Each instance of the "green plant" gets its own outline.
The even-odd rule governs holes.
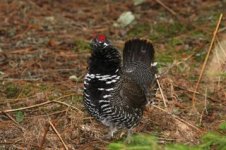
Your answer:
[[[149,24],[136,24],[133,28],[128,31],[128,36],[132,37],[137,36],[141,36],[145,34],[145,33],[149,33],[151,29]]]
[[[219,125],[219,129],[223,131],[226,131],[226,122],[224,122]]]
[[[225,135],[223,136],[217,133],[213,132],[210,132],[206,134],[202,137],[202,141],[201,145],[198,146],[200,147],[204,150],[209,150],[213,149],[220,150],[225,150],[226,148],[226,137]]]
[[[160,149],[160,147],[157,143],[157,141],[155,137],[153,136],[151,136],[139,134],[140,135],[135,135],[131,137],[130,136],[130,141],[128,142],[126,141],[125,143],[121,142],[119,142],[111,143],[108,147],[109,150],[125,150],[123,149],[128,150],[152,150],[150,149],[156,150]]]
[[[7,98],[14,98],[18,96],[20,91],[19,87],[16,85],[12,83],[9,83],[6,87],[5,93],[6,93]]]
[[[158,144],[158,143],[155,137],[150,135],[146,135],[140,134],[132,136],[131,139],[130,143],[120,141],[116,142],[114,142],[108,145],[108,149],[111,150],[209,150],[213,149],[218,150],[225,150],[226,148],[226,135],[222,135],[218,133],[213,132],[209,132],[204,135],[203,135],[201,139],[201,143],[197,145],[187,145],[178,143],[174,143],[163,145]],[[226,131],[226,122],[222,122],[224,123],[220,124],[219,129]]]
[[[73,49],[75,52],[82,52],[87,51],[91,48],[90,47],[89,43],[83,40],[79,39],[75,41],[75,45]]]
[[[16,113],[15,111],[16,120],[18,123],[22,122],[24,118],[24,113],[21,111],[17,111]]]

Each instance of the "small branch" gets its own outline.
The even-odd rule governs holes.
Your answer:
[[[43,79],[41,78],[4,78],[4,81],[12,81],[10,82],[15,81],[40,81]]]
[[[173,86],[181,90],[184,90],[190,93],[194,93],[195,91],[195,94],[199,95],[205,98],[206,96],[206,95],[196,91],[183,87],[182,87],[178,85],[175,85]],[[208,99],[214,102],[219,102],[219,101],[209,96],[207,96]],[[190,94],[189,93],[189,95],[190,95]]]
[[[199,128],[189,123],[177,116],[169,112],[168,112],[165,110],[155,105],[152,106],[172,116],[179,121],[195,129],[200,132],[202,132]]]
[[[208,52],[205,58],[205,60],[202,67],[201,72],[199,76],[199,78],[196,84],[192,99],[192,108],[195,109],[196,109],[195,104],[195,100],[196,92],[199,86],[199,84],[202,78],[204,71],[206,67],[207,62],[212,48],[217,34],[219,28],[223,15],[224,14],[220,14],[220,16],[216,26],[215,30],[213,34],[212,40],[209,47]]]
[[[49,123],[52,128],[62,143],[65,149],[68,150],[68,148],[62,138],[59,133],[56,129],[54,125],[53,125],[51,121],[49,121]]]
[[[160,0],[154,0],[163,7],[173,15],[177,17],[178,19],[178,16],[176,12],[167,6]]]
[[[71,96],[73,94],[68,94],[70,95],[65,95],[56,99],[51,101],[51,100],[38,104],[37,104],[30,106],[24,107],[13,109],[6,110],[0,111],[0,113],[14,112],[16,111],[29,109],[38,107],[46,105],[50,103],[54,103],[52,102],[57,103],[64,105],[65,105],[74,109],[78,111],[80,112],[78,113],[82,113],[82,111],[77,108],[63,102],[57,101],[63,98]]]
[[[157,75],[155,75],[156,80],[159,88],[160,90],[161,95],[163,100],[164,106],[167,107],[165,96],[164,97],[163,90],[162,89],[159,81]]]
[[[24,107],[13,109],[12,109],[1,111],[1,113],[14,112],[16,111],[29,109],[33,108],[38,107],[49,104],[50,103],[52,103],[52,101],[48,101],[38,104],[30,106]]]
[[[20,142],[22,142],[22,140],[21,139],[13,140],[9,140],[8,138],[7,142],[4,142],[0,141],[0,145],[7,145],[5,144],[10,145],[14,145]]]
[[[42,140],[40,146],[39,145],[39,150],[42,150],[43,149],[43,145],[44,145],[47,133],[48,133],[50,124],[46,124],[46,126]]]
[[[20,125],[12,116],[5,112],[4,113],[8,118],[12,120],[14,124],[24,132],[25,129],[21,126]]]
[[[51,101],[59,104],[64,105],[70,108],[74,108],[73,109],[78,111],[80,113],[84,113],[82,111],[74,106],[68,104],[64,102],[55,100],[53,100]]]

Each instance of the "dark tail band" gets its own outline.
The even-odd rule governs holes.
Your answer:
[[[126,42],[125,45],[123,52],[123,65],[125,66],[129,64],[131,62],[141,62],[146,65],[148,66],[152,65],[151,64],[154,60],[154,49],[152,45],[149,41],[142,39],[133,39]]]

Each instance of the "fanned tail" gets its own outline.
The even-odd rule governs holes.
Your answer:
[[[130,64],[132,62],[140,62],[148,66],[152,65],[151,64],[154,60],[154,49],[152,45],[149,41],[142,39],[133,39],[126,42],[125,45],[123,52],[123,65],[126,66]]]

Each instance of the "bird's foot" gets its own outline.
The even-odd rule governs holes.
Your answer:
[[[111,140],[113,138],[109,133],[105,135],[103,137],[104,140]]]
[[[132,136],[131,138],[132,133],[132,129],[128,129],[127,136],[125,140],[126,143],[128,144],[132,142]]]
[[[125,140],[125,143],[130,144],[132,141],[132,139],[130,135],[129,137],[127,136]]]
[[[114,127],[110,127],[110,130],[108,134],[104,135],[103,139],[109,140],[113,139],[114,134],[117,130],[118,129]]]

